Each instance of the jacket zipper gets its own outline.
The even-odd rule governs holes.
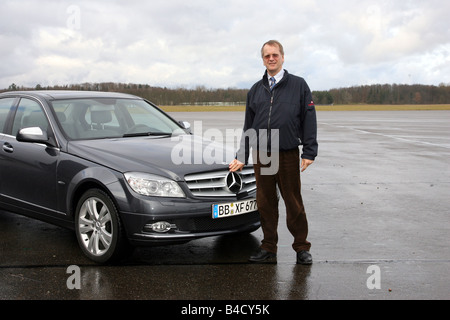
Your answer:
[[[268,121],[267,140],[267,146],[269,152],[271,149],[270,133],[271,129],[271,116],[273,104],[274,98],[274,93],[275,89],[273,88],[271,92],[270,106],[269,110]]]
[[[271,115],[272,111],[274,96],[274,90],[272,90],[271,94],[270,105],[268,119],[268,130],[270,130]]]

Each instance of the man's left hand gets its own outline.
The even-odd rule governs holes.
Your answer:
[[[309,166],[315,161],[307,159],[302,159],[301,164],[301,172],[304,172],[307,168]]]

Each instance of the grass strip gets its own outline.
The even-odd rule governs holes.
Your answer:
[[[359,105],[320,105],[316,106],[316,111],[395,111],[428,110],[450,110],[450,104],[422,105]],[[203,106],[183,105],[178,106],[161,106],[161,109],[167,112],[217,112],[238,111],[245,112],[245,106]]]

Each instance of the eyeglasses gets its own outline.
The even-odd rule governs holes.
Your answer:
[[[279,59],[280,55],[278,54],[267,54],[269,55],[265,55],[263,58],[266,60],[270,60],[272,56],[273,59]]]

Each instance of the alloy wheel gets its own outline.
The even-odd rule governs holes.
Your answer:
[[[107,205],[100,199],[95,197],[91,197],[84,201],[81,207],[78,222],[79,235],[82,241],[81,242],[90,254],[97,256],[101,256],[107,252],[111,245],[114,231],[110,211]]]

